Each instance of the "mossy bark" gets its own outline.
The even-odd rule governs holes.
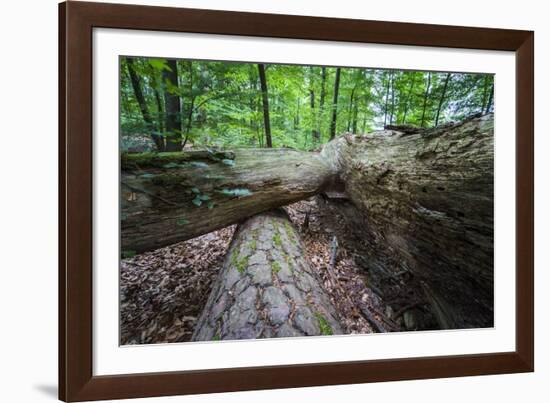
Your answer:
[[[328,165],[315,153],[298,152],[290,149],[244,149],[233,151],[199,151],[168,153],[124,154],[121,159],[121,253],[137,253],[162,247],[200,235],[236,223],[253,215],[309,197],[325,189],[333,175]]]
[[[341,334],[342,330],[335,308],[324,290],[320,279],[316,272],[311,269],[305,258],[299,235],[282,209],[254,216],[240,225],[234,236],[223,267],[214,285],[206,305],[196,325],[192,340],[200,341],[324,335]]]

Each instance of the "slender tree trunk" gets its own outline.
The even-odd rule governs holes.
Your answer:
[[[405,102],[405,108],[403,114],[402,120],[402,124],[405,124],[406,122],[406,116],[407,116],[411,98],[412,98],[412,94],[416,78],[414,75],[410,85],[406,101]]]
[[[486,74],[484,77],[483,91],[483,95],[482,99],[481,108],[480,112],[483,113],[485,112],[486,106],[487,97],[488,89],[488,77]]]
[[[264,64],[258,64],[258,68],[261,87],[263,108],[264,124],[265,135],[266,141],[266,146],[271,149],[272,146],[272,142],[270,122],[269,110],[268,89],[266,77]]]
[[[393,71],[391,71],[390,74],[389,78],[387,78],[386,85],[385,105],[384,108],[384,128],[387,124],[388,108],[389,104],[390,84],[393,80]]]
[[[352,127],[352,131],[353,133],[357,133],[358,123],[357,125],[358,117],[358,103],[357,98],[354,103],[353,114]]]
[[[182,147],[181,140],[181,131],[182,127],[181,120],[181,112],[180,97],[178,93],[178,76],[177,61],[174,59],[167,59],[167,65],[169,69],[164,69],[162,73],[163,79],[165,86],[165,92],[164,96],[165,100],[165,110],[166,118],[165,125],[167,133],[165,151],[180,151]]]
[[[321,137],[321,131],[324,109],[325,97],[326,75],[326,67],[322,67],[321,70],[321,77],[322,81],[321,86],[321,90],[319,104],[317,123],[317,131],[319,135],[319,141]]]
[[[133,90],[145,123],[149,131],[149,133],[155,144],[157,148],[157,150],[161,152],[164,151],[164,142],[162,137],[154,133],[154,123],[152,118],[149,112],[146,101],[141,88],[141,84],[139,76],[136,73],[134,69],[134,63],[132,58],[128,57],[126,60]]]
[[[391,105],[390,120],[390,124],[394,123],[393,122],[395,105],[395,80],[393,71],[392,71],[391,90]]]
[[[493,101],[494,93],[494,84],[492,84],[491,89],[489,94],[489,98],[485,109],[485,113],[489,113],[490,112]]]
[[[425,89],[424,97],[423,108],[421,120],[421,127],[424,127],[425,123],[426,110],[428,98],[430,93],[431,79],[431,72],[429,72],[428,75],[426,90]]]
[[[332,110],[332,116],[330,130],[330,139],[334,139],[336,134],[337,122],[338,95],[339,91],[341,69],[337,66],[336,71],[334,89],[333,103]]]
[[[367,113],[364,113],[363,116],[362,124],[361,128],[361,132],[364,133],[365,133],[366,129],[367,117]]]
[[[189,138],[193,120],[193,116],[195,109],[195,103],[196,97],[193,90],[194,88],[194,84],[193,63],[189,61],[189,94],[190,102],[187,114],[183,143],[181,148],[183,149],[186,145]]]
[[[352,123],[353,115],[352,117],[353,111],[354,97],[356,89],[356,87],[355,85],[352,89],[350,96],[350,99],[348,107],[348,114],[347,131],[350,132]]]
[[[446,93],[451,76],[451,73],[447,73],[444,84],[443,90],[440,98],[436,115],[435,124],[435,126],[437,126],[439,122],[440,113],[445,99]]]
[[[283,210],[275,210],[251,218],[242,223],[235,233],[222,268],[214,284],[207,302],[199,318],[192,337],[193,341],[244,339],[342,334],[342,329],[335,309],[329,297],[324,290],[322,280],[307,262],[299,233]]]
[[[309,91],[310,97],[311,119],[311,125],[312,129],[311,130],[312,140],[313,144],[319,144],[320,137],[318,129],[318,125],[317,121],[319,117],[315,110],[315,102],[314,79],[314,72],[313,67],[310,67],[310,84],[309,82],[310,87]]]
[[[159,133],[163,133],[164,131],[164,117],[161,96],[159,90],[155,88],[153,89],[157,106],[157,120]]]

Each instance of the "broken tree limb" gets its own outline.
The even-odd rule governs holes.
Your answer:
[[[181,241],[236,223],[255,214],[304,199],[321,191],[329,185],[333,174],[327,164],[315,153],[300,152],[288,149],[244,149],[233,151],[190,151],[175,153],[124,154],[121,159],[121,251],[137,253],[162,247]]]
[[[323,289],[321,280],[307,263],[298,233],[282,210],[276,210],[252,217],[240,225],[234,236],[222,269],[216,279],[205,307],[197,323],[192,339],[196,341],[263,338],[341,334],[342,330],[335,310],[328,296]]]

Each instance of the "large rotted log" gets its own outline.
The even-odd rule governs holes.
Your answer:
[[[324,161],[315,153],[299,152],[288,149],[244,149],[233,151],[190,151],[170,153],[125,154],[121,157],[121,253],[138,253],[159,248],[228,226],[256,214],[306,198],[323,190],[332,178],[332,172]]]
[[[342,330],[335,310],[328,296],[324,291],[319,277],[310,267],[305,259],[298,233],[282,210],[276,210],[252,217],[239,226],[234,236],[223,267],[214,285],[205,307],[196,325],[192,340],[196,341],[263,338],[341,334]]]
[[[489,114],[446,126],[428,130],[404,131],[387,130],[362,136],[346,135],[326,145],[321,154],[339,173],[348,194],[355,207],[355,214],[348,214],[364,244],[364,260],[373,272],[381,270],[392,278],[403,272],[411,273],[424,289],[427,302],[437,301],[440,328],[489,327],[493,325],[493,115]]]

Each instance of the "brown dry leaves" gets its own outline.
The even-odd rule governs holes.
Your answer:
[[[318,272],[322,279],[324,287],[338,311],[342,325],[346,329],[346,333],[357,334],[374,333],[373,328],[361,312],[359,304],[368,309],[387,332],[391,329],[384,324],[384,318],[378,313],[383,309],[383,305],[377,296],[368,288],[366,275],[356,263],[342,242],[340,231],[345,230],[332,220],[323,216],[318,207],[315,198],[289,205],[286,209],[294,224],[301,229],[302,238],[310,265]],[[331,240],[336,235],[339,244],[335,267],[330,270]],[[308,210],[310,214],[308,228],[302,228]]]
[[[234,225],[190,240],[127,259],[121,260],[120,294],[121,344],[137,344],[160,343],[189,341],[197,318],[205,303],[210,291],[212,282],[222,265],[225,253],[233,234]]]

